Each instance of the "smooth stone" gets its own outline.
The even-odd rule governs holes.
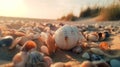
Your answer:
[[[114,59],[110,61],[110,63],[111,67],[120,67],[120,61],[118,60]]]
[[[90,57],[88,53],[86,51],[84,54],[83,52],[82,58],[86,59],[90,59]]]

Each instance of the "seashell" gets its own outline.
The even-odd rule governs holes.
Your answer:
[[[56,49],[55,41],[54,36],[53,36],[49,34],[46,42],[47,46],[49,50],[49,52],[50,54],[55,53]]]
[[[0,40],[0,47],[7,46],[5,47],[9,47],[12,43],[14,38],[11,36],[4,36],[6,37],[2,37]]]
[[[44,62],[46,62],[47,66],[47,67],[51,67],[50,66],[53,62],[51,58],[48,56],[44,56],[43,60],[44,58]]]
[[[73,52],[78,54],[82,52],[83,51],[81,47],[80,46],[76,46],[76,47],[72,49]]]
[[[99,36],[98,33],[94,32],[89,34],[86,36],[86,37],[88,41],[98,41],[99,40]]]
[[[45,45],[41,46],[41,48],[40,48],[42,53],[47,54],[45,55],[50,55],[49,50],[47,47],[48,46],[43,46]]]
[[[47,49],[48,48],[49,53],[46,54],[49,54],[54,53],[56,49],[55,42],[54,38],[51,34],[42,32],[41,35],[41,37],[46,44],[47,48],[46,48],[45,52]]]
[[[83,61],[80,66],[81,67],[97,67],[89,61]]]
[[[25,36],[25,33],[21,32],[17,32],[17,31],[13,34],[18,37],[23,36]]]
[[[80,37],[83,36],[83,35],[79,33],[79,31],[76,26],[64,25],[64,26],[60,28],[56,31],[54,35],[56,46],[60,48],[61,49],[68,50],[76,46],[78,41],[83,38]]]
[[[13,58],[12,63],[13,61],[13,66],[16,67],[25,67],[25,64],[27,60],[28,56],[26,52],[20,51],[20,52],[16,54]]]
[[[102,42],[99,44],[99,48],[103,50],[107,50],[111,47],[110,46],[107,42]]]
[[[97,48],[91,48],[90,51],[98,55],[104,55],[105,53],[101,50]]]
[[[84,49],[89,48],[89,44],[87,42],[83,42],[85,43],[82,43],[81,47]]]
[[[88,53],[86,51],[84,54],[83,52],[82,58],[86,59],[90,59],[90,57]]]
[[[25,67],[36,67],[37,66],[38,67],[42,65],[46,66],[46,63],[44,61],[44,55],[41,53],[37,51],[31,51],[33,52],[29,52],[28,55],[27,61]]]
[[[37,46],[35,42],[30,40],[31,41],[24,42],[26,43],[22,46],[21,50],[23,51],[27,51],[27,52],[33,49],[37,48]]]
[[[106,34],[104,33],[98,33],[99,37],[100,42],[101,41],[105,40],[106,36]]]

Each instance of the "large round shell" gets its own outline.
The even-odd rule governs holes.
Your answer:
[[[64,26],[60,28],[56,31],[54,36],[56,44],[56,46],[62,49],[68,50],[76,46],[76,45],[80,38],[79,31],[76,26],[64,25],[66,26]]]

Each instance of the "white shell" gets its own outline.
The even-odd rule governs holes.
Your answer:
[[[99,39],[99,37],[97,33],[93,32],[94,33],[91,33],[86,36],[87,40],[92,41],[98,41]]]
[[[80,38],[80,35],[78,30],[76,26],[64,25],[66,26],[64,26],[60,28],[56,31],[54,36],[55,38],[56,46],[62,49],[68,50],[76,46],[76,45]],[[82,34],[81,33],[81,35],[82,35]]]

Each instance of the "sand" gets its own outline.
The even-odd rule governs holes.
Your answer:
[[[76,54],[70,51],[57,50],[56,53],[51,56],[53,60],[53,62],[66,62],[74,60],[77,61],[82,61],[85,59],[81,59],[81,54]],[[83,24],[87,25],[92,24],[97,24],[95,23],[102,25],[107,25],[105,26],[111,25],[116,26],[120,26],[120,21],[110,21],[96,22],[92,20],[81,20],[73,22],[63,21],[57,21],[51,20],[53,21],[49,20],[43,21],[42,22],[41,20],[37,22],[48,23],[53,23],[57,24],[58,23],[62,23],[74,25],[82,25]],[[7,50],[7,48],[0,48],[0,67],[4,67],[4,65],[10,63],[12,59],[12,58],[18,51],[15,50],[11,51]],[[120,50],[120,34],[116,34],[110,37],[112,39],[107,41],[108,42],[111,44],[111,49],[118,50]],[[2,22],[0,22],[0,25],[2,25]]]

